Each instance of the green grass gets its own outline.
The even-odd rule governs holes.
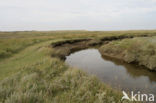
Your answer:
[[[96,102],[100,103],[104,102],[111,103],[115,101],[115,102],[119,102],[121,97],[121,93],[117,91],[113,90],[109,87],[103,84],[98,80],[97,81],[96,77],[90,76],[83,72],[79,70],[72,68],[70,68],[64,64],[64,62],[56,58],[52,58],[50,57],[51,49],[53,48],[49,48],[48,45],[52,43],[54,41],[48,41],[46,42],[40,43],[29,47],[25,49],[19,53],[8,59],[2,62],[1,66],[1,70],[3,66],[3,68],[7,69],[7,71],[0,72],[2,74],[1,77],[0,87],[0,101],[6,103],[41,103],[50,103],[54,102],[59,103],[79,103],[84,102],[84,103],[88,102],[89,103]],[[7,75],[2,75],[5,74]]]
[[[101,53],[104,55],[108,55],[116,58],[121,59],[129,63],[139,63],[137,64],[142,65],[152,70],[156,70],[156,44],[155,46],[156,42],[156,37],[139,37],[137,38],[130,39],[126,39],[119,41],[114,41],[106,45],[103,45],[100,49]]]
[[[106,32],[96,31],[92,32],[86,31],[57,31],[41,32],[33,31],[31,32],[0,32],[0,103],[60,103],[114,103],[120,103],[121,96],[121,92],[113,89],[105,84],[100,82],[96,77],[89,75],[78,69],[69,67],[62,61],[59,58],[51,57],[52,54],[55,50],[51,46],[51,44],[56,42],[61,41],[72,39],[83,38],[90,38],[99,39],[105,37],[111,36],[130,35],[142,35],[146,34],[151,35],[156,34],[156,31],[120,31],[112,32],[108,31]]]
[[[27,65],[30,65],[35,62],[45,57],[44,52],[40,52],[39,50],[41,50],[43,45],[47,45],[46,46],[50,44],[52,42],[48,41],[46,42],[40,43],[29,47],[21,51],[20,53],[14,54],[14,56],[4,60],[0,62],[0,80],[10,75],[15,73],[21,68],[22,68]]]
[[[45,41],[52,39],[50,38],[22,38],[20,39],[14,38],[10,39],[0,39],[0,60],[4,58],[10,57],[12,55],[19,52],[21,50],[31,45],[39,43]]]
[[[111,36],[129,35],[145,35],[145,34],[150,36],[151,35],[155,35],[156,33],[156,31],[155,30],[147,31],[143,30],[145,31],[102,31],[91,31],[93,32],[87,31],[47,31],[43,32],[39,31],[34,31],[16,32],[0,32],[0,60],[4,58],[10,57],[11,56],[16,53],[17,53],[21,50],[27,47],[28,46],[38,43],[48,40],[53,39],[63,39],[86,38],[99,38]]]

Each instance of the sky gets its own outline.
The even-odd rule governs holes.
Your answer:
[[[35,30],[125,30],[156,29],[156,0],[0,0],[0,31],[14,31]]]

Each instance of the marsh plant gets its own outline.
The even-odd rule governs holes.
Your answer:
[[[112,89],[111,87],[101,82],[94,76],[89,75],[80,70],[68,66],[59,58],[55,57],[51,57],[56,49],[52,48],[52,44],[58,42],[66,40],[77,39],[82,39],[87,38],[92,39],[101,40],[106,37],[126,35],[142,35],[147,34],[148,36],[155,35],[156,31],[130,31],[121,32],[123,31],[113,32],[105,32],[95,31],[91,32],[87,31],[48,31],[43,32],[35,31],[28,32],[0,32],[0,103],[60,103],[120,103],[121,101],[122,95],[121,91]],[[150,51],[150,54],[154,56],[153,49],[149,49],[145,52],[139,52],[147,55]],[[150,67],[154,67],[153,62],[155,57],[145,55],[150,57],[149,60],[153,64],[149,64]],[[149,46],[155,48],[155,46],[150,44]],[[62,50],[53,55],[59,54]],[[138,60],[145,60],[143,58]],[[155,41],[152,39],[153,43]],[[66,50],[62,52],[67,52]]]

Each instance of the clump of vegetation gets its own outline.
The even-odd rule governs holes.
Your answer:
[[[99,49],[102,55],[105,55],[117,58],[125,61],[129,63],[139,63],[137,64],[142,65],[150,69],[151,70],[156,70],[156,44],[155,46],[156,42],[156,37],[139,37],[141,38],[137,37],[139,38],[127,39],[126,39],[119,41],[115,41],[111,42],[106,45],[104,45]]]

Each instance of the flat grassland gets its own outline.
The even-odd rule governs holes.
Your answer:
[[[87,74],[82,71],[75,68],[72,68],[65,64],[60,58],[56,57],[50,57],[56,50],[51,46],[54,44],[62,41],[78,39],[90,39],[101,40],[101,39],[113,36],[138,36],[142,35],[151,36],[156,35],[156,31],[106,31],[105,32],[99,31],[43,31],[45,32],[37,31],[13,32],[0,32],[0,103],[54,103],[52,102],[59,103],[94,103],[92,102],[99,103],[120,103],[122,95],[120,91],[112,89],[112,88],[105,84],[100,82],[96,77]],[[115,46],[108,43],[105,45]],[[156,39],[156,38],[152,38],[148,37],[151,40]],[[101,47],[107,50],[107,47]],[[151,51],[148,52],[151,53]]]

